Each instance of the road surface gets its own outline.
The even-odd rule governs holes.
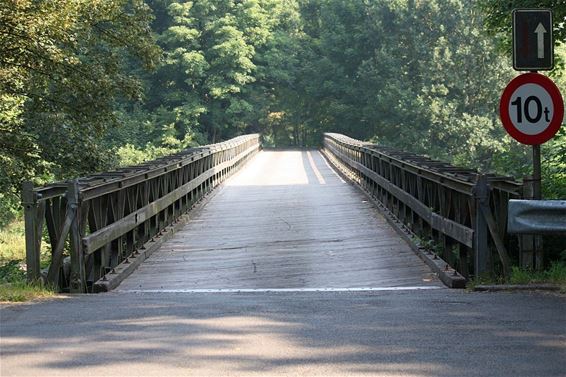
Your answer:
[[[566,375],[566,298],[562,296],[533,293],[472,293],[444,288],[422,291],[239,293],[112,293],[78,296],[44,302],[0,307],[1,325],[0,376],[298,376],[489,376],[562,377]]]

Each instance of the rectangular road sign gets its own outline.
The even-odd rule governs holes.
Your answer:
[[[553,69],[554,61],[552,11],[549,9],[515,9],[513,12],[513,66],[515,70],[522,71],[549,70]]]

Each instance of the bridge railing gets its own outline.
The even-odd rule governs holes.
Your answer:
[[[73,292],[86,292],[105,290],[112,276],[146,257],[146,251],[159,241],[167,230],[200,199],[258,151],[260,147],[258,133],[234,138],[225,142],[185,150],[179,153],[135,166],[126,167],[65,182],[59,182],[36,188],[29,182],[24,184],[22,199],[25,215],[27,272],[29,280],[43,279],[62,290]],[[50,263],[47,271],[42,273],[39,261],[43,247],[50,256]]]
[[[523,185],[509,177],[501,177],[489,174],[483,175],[474,170],[457,167],[425,157],[359,141],[340,134],[326,133],[324,137],[324,153],[343,167],[355,181],[400,221],[407,230],[418,238],[421,245],[438,253],[465,277],[490,271],[497,265],[507,275],[510,267],[508,252],[510,239],[506,236],[507,206],[510,199],[522,198]]]

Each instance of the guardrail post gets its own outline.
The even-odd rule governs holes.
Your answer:
[[[67,199],[69,209],[72,213],[72,221],[70,231],[70,251],[71,263],[70,286],[70,293],[84,293],[86,289],[84,258],[82,251],[82,247],[80,230],[81,226],[81,209],[79,193],[79,185],[77,179],[68,184]]]
[[[27,274],[27,280],[30,282],[34,281],[40,278],[40,251],[39,247],[41,242],[41,233],[37,235],[37,217],[38,209],[37,196],[33,191],[34,186],[32,182],[27,181],[23,183],[22,192],[22,202],[24,209],[25,233],[26,254]]]
[[[474,232],[473,240],[474,258],[474,267],[475,275],[478,276],[487,272],[488,268],[489,247],[488,246],[488,226],[485,218],[482,214],[482,205],[487,205],[489,197],[489,188],[487,184],[487,178],[482,174],[478,174],[476,184],[473,189],[475,208],[475,217],[473,226]]]

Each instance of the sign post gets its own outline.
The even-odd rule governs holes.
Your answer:
[[[551,70],[554,66],[554,50],[552,12],[550,9],[515,9],[512,14],[513,24],[513,69],[520,71],[528,71],[535,72],[539,70]],[[541,162],[540,144],[545,141],[540,142],[530,142],[524,143],[533,145],[533,199],[541,199]]]
[[[531,189],[532,199],[537,200],[542,199],[541,190],[541,152],[540,145],[552,138],[560,128],[564,117],[564,102],[557,86],[546,76],[536,73],[525,73],[512,80],[505,89],[502,95],[500,103],[500,117],[505,128],[511,137],[521,143],[533,146],[533,173]],[[538,269],[542,269],[543,261],[542,240],[540,236],[521,236],[521,257],[522,265],[526,267],[533,266]]]
[[[551,70],[554,66],[554,47],[553,34],[552,11],[549,9],[515,9],[512,14],[513,24],[513,69],[520,71],[527,71],[536,72],[539,70]],[[524,143],[533,145],[533,193],[534,199],[541,199],[541,168],[540,145],[546,140],[539,142],[530,142]],[[562,119],[558,120],[561,124]],[[551,110],[545,107],[545,110]]]
[[[552,13],[551,9],[515,9],[512,14],[513,25],[513,68],[518,71],[531,71],[513,79],[504,90],[500,103],[500,114],[503,125],[509,134],[520,143],[532,145],[533,175],[531,185],[525,186],[525,190],[530,192],[534,200],[542,200],[541,185],[541,145],[553,137],[561,126],[564,116],[564,103],[560,92],[554,83],[545,76],[535,73],[540,70],[552,70],[554,66],[554,49]],[[520,238],[521,250],[521,263],[525,266],[534,266],[538,269],[542,268],[542,240],[540,236],[524,236]]]

